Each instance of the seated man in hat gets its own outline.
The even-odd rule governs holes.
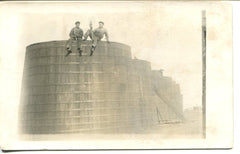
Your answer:
[[[70,35],[70,39],[67,42],[67,43],[66,47],[67,45],[66,51],[67,49],[67,54],[64,56],[68,56],[71,52],[72,54],[72,44],[75,39],[77,42],[77,48],[79,52],[79,53],[81,57],[82,52],[81,47],[81,43],[80,45],[82,38],[83,34],[83,30],[78,26],[80,26],[80,22],[78,21],[76,22],[75,23],[75,27],[71,29],[73,30],[70,31],[69,37]]]
[[[101,20],[99,23],[99,27],[94,30],[92,30],[92,23],[90,23],[90,29],[85,33],[84,37],[84,41],[87,40],[88,36],[92,39],[92,43],[91,52],[90,56],[92,56],[94,51],[95,50],[98,43],[104,36],[105,35],[107,41],[109,44],[109,38],[107,30],[104,27],[103,29],[104,24]]]

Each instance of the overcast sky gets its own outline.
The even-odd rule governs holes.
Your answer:
[[[81,27],[85,32],[88,28],[89,21],[93,21],[93,26],[97,27],[99,19],[105,22],[105,26],[109,33],[110,41],[120,42],[131,46],[132,51],[132,55],[140,59],[146,60],[151,62],[152,69],[164,69],[164,75],[172,77],[180,86],[183,96],[184,109],[185,108],[201,105],[202,63],[201,50],[201,7],[188,7],[175,3],[157,3],[139,2],[137,3],[94,3],[75,3],[72,5],[65,3],[58,3],[58,5],[51,4],[39,6],[31,4],[21,4],[8,7],[7,13],[0,15],[3,19],[8,19],[1,23],[1,33],[5,33],[7,37],[1,37],[1,47],[8,50],[1,53],[1,62],[6,65],[2,69],[12,69],[12,75],[3,77],[12,79],[14,82],[9,81],[12,88],[15,86],[16,90],[10,88],[5,90],[13,91],[14,97],[19,97],[20,91],[22,74],[25,52],[25,47],[30,44],[44,41],[63,40],[68,39],[69,32],[74,25],[75,21],[81,21]],[[30,9],[32,13],[29,13]]]

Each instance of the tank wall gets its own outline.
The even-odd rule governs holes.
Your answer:
[[[101,129],[109,131],[116,131],[122,127],[129,127],[123,122],[128,120],[127,116],[123,113],[125,107],[130,108],[126,103],[128,98],[126,94],[127,72],[127,62],[130,58],[130,47],[116,43],[111,44],[107,49],[103,42],[101,45],[100,43],[92,57],[87,55],[80,57],[74,52],[67,57],[64,57],[65,53],[65,42],[52,42],[48,43],[42,43],[27,47],[24,75],[24,84],[23,105],[22,110],[23,114],[22,124],[25,132],[32,133],[55,133],[78,132],[83,131],[100,132]],[[90,50],[89,41],[83,47],[85,54]]]
[[[53,41],[34,44],[27,47],[25,59],[22,87],[20,115],[20,123],[23,133],[36,134],[71,133],[79,133],[83,132],[98,133],[106,132],[107,133],[126,133],[137,132],[142,129],[150,127],[157,122],[157,109],[164,115],[172,115],[164,112],[172,112],[156,95],[153,89],[153,85],[157,85],[157,90],[162,94],[169,96],[169,101],[167,102],[181,109],[181,103],[174,101],[171,97],[175,89],[177,94],[180,90],[173,87],[171,82],[163,82],[165,78],[160,77],[151,70],[151,66],[149,62],[142,60],[135,60],[131,59],[131,50],[129,46],[119,43],[112,42],[108,44],[105,42],[100,42],[95,51],[93,56],[89,56],[91,42],[87,41],[82,43],[83,56],[79,57],[75,44],[73,47],[73,52],[68,57],[64,57],[66,53],[65,49],[66,41]],[[169,117],[163,116],[165,120]],[[171,90],[165,91],[166,88]]]
[[[166,122],[175,121],[181,121],[182,119],[183,114],[182,107],[182,96],[181,94],[179,85],[174,81],[171,78],[163,76],[159,71],[153,71],[151,72],[152,76],[152,84],[158,98],[156,99],[161,99],[160,103],[158,104],[160,108],[162,117]]]

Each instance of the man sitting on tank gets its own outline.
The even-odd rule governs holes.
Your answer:
[[[73,28],[72,29],[69,34],[70,38],[67,42],[66,46],[67,54],[64,56],[68,56],[71,52],[72,54],[72,45],[73,41],[77,41],[77,49],[79,52],[80,57],[82,54],[81,43],[80,45],[83,35],[83,31],[80,27],[80,22],[78,21],[76,22],[75,23],[75,27]]]
[[[90,56],[92,56],[94,51],[95,50],[98,43],[105,35],[107,42],[108,44],[109,42],[109,38],[107,30],[102,26],[104,26],[104,22],[100,21],[99,22],[99,27],[93,30],[92,29],[92,23],[90,23],[90,29],[85,33],[84,37],[84,41],[87,40],[88,36],[92,39],[92,46],[90,52],[91,50]]]

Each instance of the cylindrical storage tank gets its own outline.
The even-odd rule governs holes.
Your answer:
[[[166,123],[179,122],[181,121],[183,117],[182,108],[182,99],[180,91],[179,85],[176,84],[171,78],[163,76],[161,71],[155,70],[154,69],[151,73],[152,79],[152,85],[155,91],[155,94],[157,97],[158,98],[153,101],[157,102],[158,106],[159,114],[161,118],[161,123]]]
[[[127,112],[129,113],[131,118],[129,119],[134,119],[136,120],[132,122],[132,125],[136,128],[146,128],[153,124],[152,117],[152,111],[153,105],[150,98],[152,90],[150,71],[151,71],[151,66],[149,62],[143,60],[139,60],[135,59],[129,62],[129,67],[128,76],[129,80],[128,84],[129,94],[129,101],[133,109],[130,108],[128,109],[133,111],[131,112]]]
[[[79,58],[75,43],[73,47],[73,52],[68,57],[64,57],[66,53],[65,48],[66,41],[53,41],[34,44],[27,47],[23,78],[20,115],[20,123],[23,133],[34,134],[72,133],[87,132],[119,132],[119,130],[123,130],[127,131],[127,119],[124,113],[127,106],[128,99],[127,88],[127,72],[128,62],[131,58],[130,47],[124,44],[112,42],[108,44],[105,42],[100,42],[97,47],[93,56],[89,56],[89,52],[91,45],[90,41],[83,42],[83,55]]]

